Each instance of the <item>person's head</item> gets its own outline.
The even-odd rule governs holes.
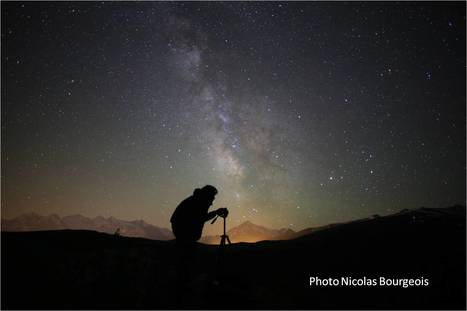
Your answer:
[[[210,185],[207,185],[200,189],[198,188],[197,187],[194,191],[194,196],[195,196],[206,202],[210,206],[214,200],[215,196],[218,192],[216,188],[214,186]]]

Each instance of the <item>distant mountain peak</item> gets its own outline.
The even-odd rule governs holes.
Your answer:
[[[24,214],[23,214],[18,217],[41,217],[40,215],[35,212],[29,212]]]
[[[262,227],[248,220],[244,222],[237,226],[236,225],[237,229],[239,227],[246,227],[251,226]]]
[[[227,234],[228,234],[230,239],[233,243],[240,242],[256,242],[264,240],[279,240],[288,239],[292,237],[295,232],[291,229],[287,228],[275,229],[270,228],[260,225],[254,223],[248,220],[228,230]],[[214,244],[218,243],[219,237],[217,236],[204,236],[201,241],[208,244]]]
[[[295,232],[295,231],[289,228],[285,228],[275,229],[269,228],[265,226],[256,224],[248,220],[244,222],[237,226],[232,228],[231,231],[232,229],[245,228],[254,228],[258,229],[274,231],[281,232]]]
[[[64,215],[64,219],[65,217],[69,217],[72,218],[70,217],[75,218],[86,218],[86,217],[80,214],[71,214],[73,215],[65,216]]]
[[[78,214],[66,216],[61,218],[57,215],[42,216],[35,213],[29,213],[7,220],[2,218],[2,231],[30,231],[53,230],[61,230],[65,229],[78,230],[89,230],[113,234],[119,229],[122,236],[139,237],[157,240],[166,240],[173,239],[172,231],[166,228],[162,228],[149,224],[142,220],[129,221],[121,220],[111,216],[107,219],[101,216],[90,218]]]

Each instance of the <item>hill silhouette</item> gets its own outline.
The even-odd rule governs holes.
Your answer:
[[[273,229],[258,225],[248,221],[241,224],[230,229],[227,233],[232,243],[245,242],[255,242],[267,240],[284,240],[294,238],[297,232],[287,228],[277,229]],[[219,235],[215,236],[203,236],[200,242],[208,244],[218,244],[220,240],[220,236]]]
[[[173,256],[174,242],[122,237],[90,231],[76,230],[30,232],[2,232],[2,309],[11,309],[246,309],[465,309],[466,267],[465,206],[456,206],[445,209],[420,209],[333,226],[290,240],[232,244],[226,248],[226,282],[217,287],[211,284],[217,246],[199,244],[199,265],[188,297],[182,306],[176,304],[174,298],[175,269]],[[341,287],[310,287],[309,276],[368,278],[424,278],[429,280],[429,286],[408,288],[383,286]]]

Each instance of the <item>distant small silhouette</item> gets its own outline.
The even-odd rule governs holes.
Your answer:
[[[179,297],[189,290],[187,286],[191,278],[191,272],[195,259],[196,243],[201,237],[203,228],[205,222],[210,220],[217,216],[227,217],[228,211],[226,208],[220,208],[214,211],[208,212],[209,208],[212,204],[218,191],[214,186],[207,185],[200,189],[198,187],[194,190],[193,195],[185,199],[178,205],[170,219],[173,233],[176,238],[177,255],[177,297]]]
[[[120,236],[120,228],[117,228],[114,234],[116,236]]]

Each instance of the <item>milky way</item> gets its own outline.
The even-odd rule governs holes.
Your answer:
[[[141,219],[166,228],[174,207],[197,187],[213,184],[220,190],[213,207],[229,206],[233,225],[247,220],[267,226],[299,229],[423,206],[445,206],[465,201],[465,3],[255,2],[204,3],[200,2],[140,2],[136,3],[98,2],[2,3],[2,216],[11,217],[28,212],[65,215],[73,214],[114,216],[125,219]]]

